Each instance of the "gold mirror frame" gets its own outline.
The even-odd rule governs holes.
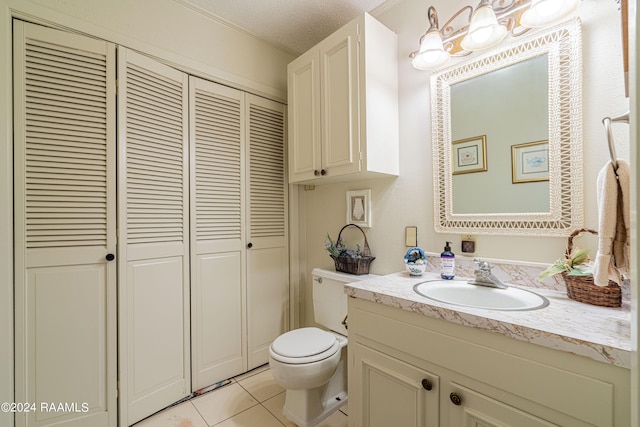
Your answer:
[[[435,73],[431,77],[431,107],[434,191],[435,232],[543,236],[566,236],[583,225],[582,121],[582,45],[580,19],[576,18],[565,23],[529,36],[519,41]],[[550,211],[542,213],[453,214],[452,175],[452,157],[450,87],[458,83],[544,54],[548,55],[549,85],[549,175]]]

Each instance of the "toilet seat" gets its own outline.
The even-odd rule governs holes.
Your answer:
[[[340,344],[335,335],[315,327],[308,327],[290,331],[276,338],[270,347],[271,356],[276,360],[284,363],[293,364],[305,364],[323,360],[332,356],[340,349]]]

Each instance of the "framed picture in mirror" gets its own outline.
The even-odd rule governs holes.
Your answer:
[[[542,181],[549,181],[549,146],[548,141],[537,141],[534,142],[512,145],[512,184]]]
[[[486,134],[480,136],[458,140],[452,142],[453,166],[452,175],[487,171],[486,140]]]

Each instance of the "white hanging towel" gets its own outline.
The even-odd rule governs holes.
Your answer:
[[[612,163],[608,163],[598,174],[597,183],[597,196],[599,220],[599,234],[598,248],[594,265],[594,283],[599,286],[607,286],[609,278],[620,283],[620,274],[629,275],[630,233],[630,175],[628,162],[618,158],[616,171]]]

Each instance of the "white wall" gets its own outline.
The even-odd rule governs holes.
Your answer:
[[[418,48],[418,40],[427,28],[427,4],[422,0],[399,0],[374,16],[398,34],[398,50],[400,145],[400,178],[318,186],[312,191],[300,190],[301,212],[307,212],[302,221],[303,227],[301,245],[305,246],[306,257],[307,286],[302,289],[306,323],[312,323],[312,315],[308,276],[312,268],[318,266],[332,266],[332,261],[322,246],[327,231],[335,238],[339,230],[345,223],[345,191],[371,188],[373,203],[373,227],[366,232],[373,253],[377,258],[372,264],[371,273],[384,274],[404,270],[402,259],[407,249],[404,245],[404,226],[414,225],[418,227],[418,245],[428,251],[440,253],[446,241],[454,242],[452,248],[459,257],[461,236],[434,233],[432,182],[429,72],[414,70],[407,55]],[[601,123],[603,117],[621,114],[629,108],[629,101],[624,95],[624,85],[619,11],[615,0],[587,0],[582,2],[579,10],[583,32],[583,83],[584,187],[585,225],[598,228],[595,187],[597,172],[603,167],[609,156],[604,129]],[[563,254],[567,238],[488,236],[477,236],[475,256],[498,259],[550,263]],[[431,4],[437,8],[441,26],[462,6],[473,2],[466,1],[432,0]],[[628,129],[625,125],[614,125],[618,156],[629,159]],[[596,241],[584,236],[577,244],[595,249]]]
[[[190,73],[279,101],[286,101],[286,65],[294,58],[290,53],[212,19],[171,0],[0,0],[0,402],[13,402],[13,256],[12,215],[12,156],[11,18],[16,17],[42,24],[65,28],[98,37],[154,56],[161,61],[179,65],[181,69]],[[0,427],[13,425],[11,414],[0,413]]]
[[[640,87],[638,83],[638,68],[640,64],[640,58],[636,53],[639,45],[637,41],[638,35],[637,23],[640,16],[640,9],[638,9],[637,0],[629,0],[629,52],[630,76],[629,76],[631,100],[630,128],[631,132],[630,140],[636,142],[631,145],[631,158],[635,167],[631,169],[631,183],[632,189],[631,212],[632,231],[631,236],[632,247],[631,245],[632,257],[631,280],[634,285],[631,292],[632,300],[631,339],[633,353],[631,361],[632,365],[631,392],[631,402],[640,402],[640,353],[638,349],[639,345],[640,319],[638,315],[638,282],[639,278],[638,269],[640,262],[640,254],[639,249],[640,233],[637,226],[638,222],[638,208],[640,204],[638,197],[638,181],[640,176],[637,171],[637,165],[640,165],[640,151],[637,143],[639,134],[638,129],[639,118],[638,109],[638,98],[640,94]],[[634,427],[640,425],[640,405],[632,405],[631,423]]]

